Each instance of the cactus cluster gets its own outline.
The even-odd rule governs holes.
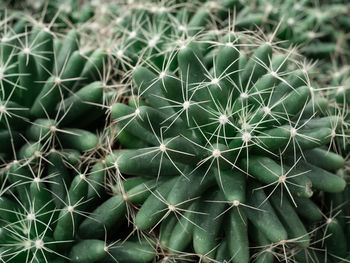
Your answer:
[[[350,215],[348,178],[350,125],[349,61],[347,32],[349,27],[349,6],[341,1],[331,2],[255,0],[195,1],[106,1],[40,1],[7,2],[8,8],[0,12],[0,262],[86,263],[111,262],[219,262],[247,263],[252,262],[348,262],[350,258],[350,228],[347,221]]]
[[[305,55],[309,57],[318,59],[328,57],[336,52],[343,55],[348,47],[347,38],[346,34],[349,29],[349,6],[341,3],[334,3],[334,1],[328,1],[328,3],[314,3],[311,1],[264,1],[252,1],[252,4],[241,4],[241,9],[237,14],[237,23],[240,28],[252,28],[256,26],[263,28],[268,32],[277,27],[277,37],[281,40],[286,40],[285,44],[288,46],[292,44],[300,46],[300,51]]]

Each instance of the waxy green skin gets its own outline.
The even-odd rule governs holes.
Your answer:
[[[345,180],[332,173],[344,164],[343,158],[336,154],[326,154],[319,148],[331,142],[331,137],[335,116],[325,116],[326,102],[319,94],[316,98],[308,85],[305,71],[295,68],[281,78],[276,78],[281,70],[286,70],[291,62],[286,55],[276,54],[273,46],[261,43],[248,54],[241,50],[236,39],[225,36],[226,43],[212,53],[214,64],[203,58],[200,41],[184,45],[176,55],[178,67],[176,72],[162,72],[154,69],[163,67],[156,62],[149,68],[146,64],[133,69],[134,94],[141,94],[126,105],[115,103],[112,107],[111,115],[119,125],[121,144],[129,147],[111,155],[120,173],[143,175],[147,172],[158,178],[165,176],[179,176],[186,184],[180,188],[180,183],[159,186],[141,207],[136,216],[136,226],[141,229],[152,229],[161,224],[162,245],[171,251],[173,246],[185,251],[190,238],[182,236],[183,246],[172,244],[171,237],[178,236],[174,216],[193,202],[192,197],[203,199],[202,195],[193,195],[196,191],[196,181],[191,182],[191,176],[199,171],[204,182],[209,176],[216,179],[210,186],[222,191],[222,201],[228,207],[233,204],[246,215],[242,217],[254,225],[271,244],[293,240],[295,245],[308,248],[310,244],[306,222],[321,220],[319,209],[309,198],[320,191],[341,192],[345,189]],[[225,224],[210,240],[218,240],[226,233],[236,232],[245,246],[240,250],[239,245],[226,237],[231,257],[239,250],[238,262],[250,262],[246,225],[238,223],[238,211],[232,218],[230,231]],[[280,208],[275,193],[273,205],[269,202],[274,186],[281,186],[288,197],[285,201],[287,207]],[[202,256],[206,245],[211,247],[208,240],[204,246],[199,244],[199,230],[194,226],[193,247]],[[164,80],[171,75],[180,85],[172,85]],[[291,162],[306,152],[306,161]],[[206,256],[214,259],[217,247],[213,248]],[[191,216],[186,209],[187,217],[199,221],[200,215]],[[271,255],[258,258],[263,262],[272,260]],[[137,145],[146,144],[142,147],[136,147],[135,140],[141,141]],[[305,212],[306,207],[312,208],[312,213]],[[290,212],[293,216],[288,218],[284,215]],[[317,153],[318,158],[313,158],[312,152]],[[221,217],[227,218],[227,210]],[[245,203],[254,209],[244,207]],[[313,108],[313,100],[318,106]],[[306,170],[304,163],[311,169]],[[294,207],[299,203],[302,208]],[[253,188],[262,188],[259,192]],[[269,211],[264,213],[258,209]],[[274,71],[269,71],[270,66]]]
[[[269,41],[256,41],[256,35],[207,32],[214,17],[227,19],[226,8],[238,8],[236,29],[245,29],[264,22],[265,15],[249,13],[249,8],[234,0],[220,3],[201,3],[199,8],[176,7],[173,12],[152,10],[149,6],[132,6],[132,15],[127,19],[125,14],[113,33],[121,31],[114,44],[123,47],[124,62],[112,49],[97,48],[83,53],[79,43],[86,28],[70,29],[62,40],[35,24],[26,34],[26,20],[19,20],[11,32],[28,35],[29,42],[44,43],[34,48],[44,58],[22,51],[11,58],[16,65],[8,73],[18,73],[18,83],[26,89],[15,89],[11,97],[11,85],[7,82],[1,101],[14,115],[8,120],[0,119],[0,158],[20,160],[22,167],[5,171],[14,193],[0,195],[1,219],[10,224],[17,224],[18,220],[42,220],[29,230],[33,240],[49,226],[43,242],[49,249],[51,240],[60,255],[41,249],[41,242],[35,244],[41,254],[37,258],[31,249],[29,256],[42,263],[46,255],[50,262],[77,262],[151,262],[159,259],[158,251],[174,256],[193,252],[192,259],[244,262],[273,262],[273,251],[279,251],[279,245],[290,242],[297,251],[310,250],[312,223],[321,224],[324,215],[312,195],[320,195],[340,205],[346,181],[334,172],[346,163],[340,155],[327,151],[327,145],[333,141],[333,132],[343,127],[336,113],[332,114],[328,102],[317,89],[311,88],[307,74],[300,64],[295,65],[295,58]],[[331,254],[346,257],[346,239],[341,230],[344,220],[336,219],[329,224],[328,232],[333,236],[326,244]],[[107,64],[130,74],[113,76],[113,82],[125,77],[127,88],[120,101],[115,86],[107,94],[109,77],[104,71]],[[322,43],[304,47],[302,51],[311,56],[327,56],[336,50],[333,44]],[[87,5],[77,14],[77,1],[70,2],[73,13],[68,17],[81,24],[93,16],[93,4]],[[115,241],[129,234],[128,224],[146,240]],[[125,7],[116,8],[112,3],[107,9],[105,19],[118,17]],[[194,38],[183,42],[170,57],[167,46],[174,46],[174,40],[184,39],[184,34]],[[5,52],[1,62],[11,56],[12,44],[18,45],[16,38],[8,45],[0,45]],[[49,179],[33,178],[41,164]],[[162,32],[153,45],[148,31]],[[266,247],[277,245],[256,255],[254,245]],[[27,193],[35,200],[33,208],[38,215],[26,214],[32,205]],[[12,260],[26,260],[26,249]],[[187,26],[185,34],[179,30],[175,20]],[[279,35],[288,34],[290,29],[282,26]],[[135,28],[137,38],[125,40]],[[339,95],[335,99],[342,104],[344,99]],[[342,246],[333,246],[340,241]]]
[[[76,29],[72,29],[65,35],[56,35],[54,29],[38,23],[33,18],[25,16],[18,18],[19,13],[9,16],[10,33],[6,36],[11,37],[10,41],[1,41],[0,48],[1,81],[0,103],[1,107],[0,130],[1,182],[6,189],[1,194],[1,221],[5,223],[1,233],[6,236],[2,252],[1,258],[9,262],[67,262],[72,244],[78,240],[79,223],[93,211],[93,206],[103,204],[104,192],[105,166],[102,166],[102,175],[92,174],[97,171],[92,169],[90,174],[91,159],[84,169],[81,165],[83,155],[95,149],[100,139],[96,132],[98,128],[89,122],[83,122],[84,116],[93,115],[98,110],[97,118],[104,119],[104,112],[100,110],[98,105],[103,104],[103,84],[100,80],[107,55],[103,48],[82,52],[79,40],[81,35]],[[86,259],[95,262],[97,250]],[[17,244],[10,249],[3,249],[8,244]],[[11,238],[12,233],[16,233],[17,238]],[[1,167],[5,161],[7,167]]]

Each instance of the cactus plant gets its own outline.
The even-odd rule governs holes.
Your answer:
[[[327,104],[309,79],[304,65],[295,62],[296,58],[294,50],[281,49],[270,40],[257,40],[251,35],[223,28],[217,36],[218,40],[205,40],[207,32],[200,33],[195,40],[180,39],[182,44],[174,50],[166,50],[160,39],[159,46],[163,60],[159,61],[151,56],[132,68],[133,83],[128,105],[117,103],[111,107],[111,114],[119,128],[117,136],[122,145],[130,149],[116,150],[106,158],[107,165],[115,168],[119,174],[146,176],[153,174],[161,183],[146,200],[134,218],[137,230],[155,229],[159,224],[164,237],[163,244],[172,253],[185,251],[192,238],[194,252],[203,259],[214,260],[220,240],[226,240],[228,247],[228,261],[231,257],[238,262],[249,262],[248,234],[246,217],[268,241],[273,246],[292,246],[309,247],[311,237],[297,214],[301,215],[299,210],[294,211],[294,206],[298,206],[298,202],[312,204],[309,199],[315,190],[327,192],[341,192],[345,186],[345,181],[337,175],[327,172],[343,167],[344,159],[321,148],[332,140],[332,135],[341,125],[336,116],[324,116]],[[232,230],[241,242],[229,241]],[[213,191],[213,187],[223,192],[214,196],[207,193]],[[211,214],[210,202],[216,203]],[[204,49],[209,42],[212,51]],[[222,220],[228,221],[220,230]],[[283,192],[285,197],[281,201],[279,197]],[[163,183],[163,177],[171,177]],[[321,169],[317,160],[324,164]],[[317,220],[323,219],[318,212]],[[201,203],[207,201],[207,206]]]
[[[305,7],[298,27],[286,28],[285,21],[295,13],[282,11],[289,16],[282,19],[268,6],[266,14],[260,9],[267,1],[229,1],[117,1],[94,1],[81,6],[83,11],[77,11],[77,1],[69,1],[66,11],[52,3],[28,4],[29,10],[42,10],[41,21],[17,11],[5,13],[1,24],[0,63],[0,219],[0,259],[5,262],[199,262],[342,262],[348,255],[349,229],[346,225],[349,197],[346,148],[348,135],[347,99],[326,86],[343,86],[347,78],[323,79],[314,74],[318,66],[308,62],[299,52],[318,57],[320,50],[295,33],[314,26],[313,16],[321,9],[329,16],[328,5],[316,8],[305,1],[299,4]],[[335,32],[326,31],[329,21],[328,17],[319,29],[326,34],[322,41]],[[287,10],[291,8],[292,2],[272,1]],[[329,10],[339,10],[340,5],[330,5]],[[296,43],[304,45],[301,50],[292,46]],[[338,17],[337,22],[345,28],[343,19]],[[325,70],[332,70],[334,65],[326,64]],[[259,22],[262,30],[252,31]],[[287,39],[291,42],[281,44],[278,39]]]
[[[11,16],[5,24],[1,40],[1,62],[0,123],[1,144],[0,148],[2,165],[1,170],[2,185],[1,198],[1,260],[7,262],[65,262],[71,258],[74,262],[87,262],[76,253],[76,249],[89,248],[89,244],[100,241],[83,241],[68,249],[77,236],[78,223],[94,208],[91,198],[98,204],[103,202],[104,193],[99,194],[104,185],[104,168],[97,163],[95,167],[88,157],[94,155],[98,148],[100,139],[95,131],[98,127],[91,124],[105,115],[98,105],[103,105],[103,89],[108,86],[101,77],[105,63],[108,59],[104,50],[100,48],[95,50],[83,48],[79,41],[80,35],[75,29],[71,29],[63,39],[50,30],[50,25],[35,23],[26,17]],[[99,253],[104,257],[114,259],[116,254],[129,253],[138,244],[137,240],[124,244],[107,241],[102,241],[102,249]],[[140,245],[150,251],[152,244]],[[84,121],[79,121],[87,115]]]

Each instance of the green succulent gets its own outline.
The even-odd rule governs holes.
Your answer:
[[[93,1],[86,3],[75,1],[28,1],[12,6],[13,10],[1,11],[0,40],[0,262],[71,262],[82,263],[115,262],[261,262],[344,262],[348,258],[350,229],[347,225],[349,192],[348,181],[348,77],[346,49],[347,10],[345,3],[276,1],[134,1]],[[301,53],[311,58],[323,59],[321,64],[311,63]]]

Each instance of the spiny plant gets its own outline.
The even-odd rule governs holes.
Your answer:
[[[336,54],[341,56],[348,53],[347,50],[348,45],[346,40],[347,38],[346,33],[349,27],[349,6],[344,3],[340,3],[303,0],[303,1],[258,0],[256,1],[250,1],[240,4],[236,4],[237,15],[236,19],[237,27],[244,29],[252,29],[257,26],[261,27],[267,32],[272,32],[274,27],[278,26],[279,29],[277,35],[278,39],[284,40],[288,46],[291,43],[302,46],[301,52],[311,58],[318,59],[330,56]]]
[[[99,102],[102,96],[103,83],[92,81],[99,78],[98,74],[106,56],[103,50],[99,49],[94,52],[90,51],[78,50],[78,33],[73,29],[68,33],[64,41],[55,38],[49,27],[43,27],[39,25],[29,26],[27,19],[16,22],[15,30],[11,29],[2,36],[1,49],[1,123],[4,142],[1,152],[9,154],[21,145],[21,140],[16,131],[24,130],[30,122],[34,121],[32,130],[28,129],[29,140],[34,140],[40,136],[34,132],[44,132],[39,128],[48,128],[52,135],[60,134],[54,122],[63,122],[67,126],[83,115],[85,110],[89,112],[95,108],[85,102]],[[70,141],[74,144],[80,143],[70,137],[76,137],[79,130],[62,133],[64,141]],[[94,146],[95,139],[80,146],[80,150],[85,150]],[[74,107],[85,109],[81,113],[74,111]],[[42,135],[44,140],[49,137],[47,131]],[[52,122],[44,119],[55,118]],[[69,111],[73,106],[73,111]],[[102,112],[97,112],[97,116]],[[35,126],[40,129],[35,130]],[[95,120],[91,117],[90,121]]]
[[[349,97],[349,85],[348,85],[350,70],[344,57],[342,62],[338,61],[334,57],[330,63],[325,63],[319,67],[318,72],[319,73],[316,81],[324,86],[322,89],[323,96],[329,101],[328,114],[337,115],[339,119],[342,123],[341,128],[335,135],[330,146],[332,150],[342,155],[345,159],[349,159],[349,149],[348,145],[349,141],[349,105],[348,101]]]
[[[87,22],[85,28],[90,32],[92,28],[99,28],[109,39],[108,50],[116,58],[117,62],[122,64],[124,72],[134,66],[140,57],[147,58],[151,57],[153,60],[161,61],[165,53],[175,45],[180,45],[182,40],[190,36],[195,36],[198,32],[209,29],[217,21],[221,21],[228,16],[228,11],[234,7],[235,1],[228,1],[202,3],[198,1],[183,2],[171,1],[160,1],[156,4],[151,1],[128,1],[124,3],[126,8],[121,8],[123,4],[117,5],[116,4],[103,2],[96,4],[96,19]],[[212,32],[207,39],[215,38],[215,34]]]
[[[78,1],[74,0],[56,1],[51,1],[35,0],[33,1],[4,1],[3,6],[8,8],[3,9],[7,11],[16,10],[20,10],[29,13],[31,17],[40,16],[46,23],[50,23],[52,20],[52,18],[56,16],[56,22],[62,24],[77,24],[84,23],[94,15],[94,6],[86,1]]]
[[[0,125],[1,185],[0,210],[1,225],[0,258],[1,262],[83,262],[101,260],[105,262],[126,262],[134,250],[141,252],[134,257],[154,259],[153,239],[130,239],[125,242],[113,236],[100,240],[83,240],[83,234],[78,234],[78,227],[83,218],[87,218],[96,205],[100,204],[107,198],[104,192],[105,178],[105,167],[96,161],[103,139],[103,132],[97,130],[104,128],[104,110],[105,90],[112,88],[109,84],[109,58],[102,48],[93,49],[80,35],[76,29],[70,29],[64,37],[50,30],[56,21],[47,24],[22,17],[9,15],[1,24],[0,63]],[[115,202],[108,208],[113,210]]]
[[[349,253],[346,231],[348,188],[343,192],[348,179],[344,158],[330,151],[339,138],[347,138],[344,131],[347,121],[340,103],[330,103],[334,97],[324,95],[330,88],[319,87],[308,74],[311,66],[292,46],[275,40],[284,27],[284,19],[267,16],[279,25],[256,31],[237,31],[257,24],[249,15],[249,10],[259,10],[244,1],[229,0],[220,2],[164,1],[121,1],[116,4],[108,1],[94,1],[83,7],[86,12],[75,13],[78,1],[68,1],[73,8],[65,11],[54,3],[43,3],[33,8],[42,10],[40,22],[28,16],[23,18],[15,12],[5,16],[1,24],[0,62],[0,141],[1,175],[0,200],[0,261],[7,262],[199,262],[342,262]],[[67,30],[63,25],[77,23],[77,29]]]
[[[128,74],[125,81],[131,85],[128,105],[120,103],[113,104],[110,110],[118,131],[116,137],[126,149],[116,150],[106,158],[106,166],[115,169],[119,175],[155,176],[159,186],[150,190],[152,194],[143,203],[134,218],[135,230],[149,230],[153,232],[160,224],[160,245],[171,253],[194,253],[202,260],[215,260],[216,256],[223,260],[237,262],[249,262],[253,244],[248,241],[248,235],[256,236],[251,229],[255,228],[271,247],[270,253],[282,248],[283,254],[272,254],[287,262],[293,247],[302,247],[304,252],[316,237],[309,228],[308,220],[315,222],[323,219],[320,210],[310,198],[314,191],[335,193],[343,191],[346,183],[344,179],[330,172],[342,167],[345,162],[342,157],[327,150],[327,146],[342,123],[337,116],[326,116],[329,102],[320,96],[317,86],[308,77],[306,65],[297,62],[299,57],[294,49],[283,49],[273,42],[275,31],[270,39],[259,38],[254,34],[234,31],[231,26],[217,30],[215,36],[207,40],[207,30],[197,31],[194,35],[178,32],[180,23],[172,23],[169,18],[161,38],[157,39],[157,51],[148,53],[150,39],[144,46],[142,54],[146,54]],[[146,24],[138,26],[140,32],[153,27]],[[178,45],[171,49],[167,44],[169,40]],[[342,251],[331,256],[345,257]],[[258,246],[264,245],[264,241],[256,240]],[[313,210],[314,215],[307,215],[306,211]],[[224,259],[219,250],[226,252]],[[192,242],[192,249],[188,246]]]

